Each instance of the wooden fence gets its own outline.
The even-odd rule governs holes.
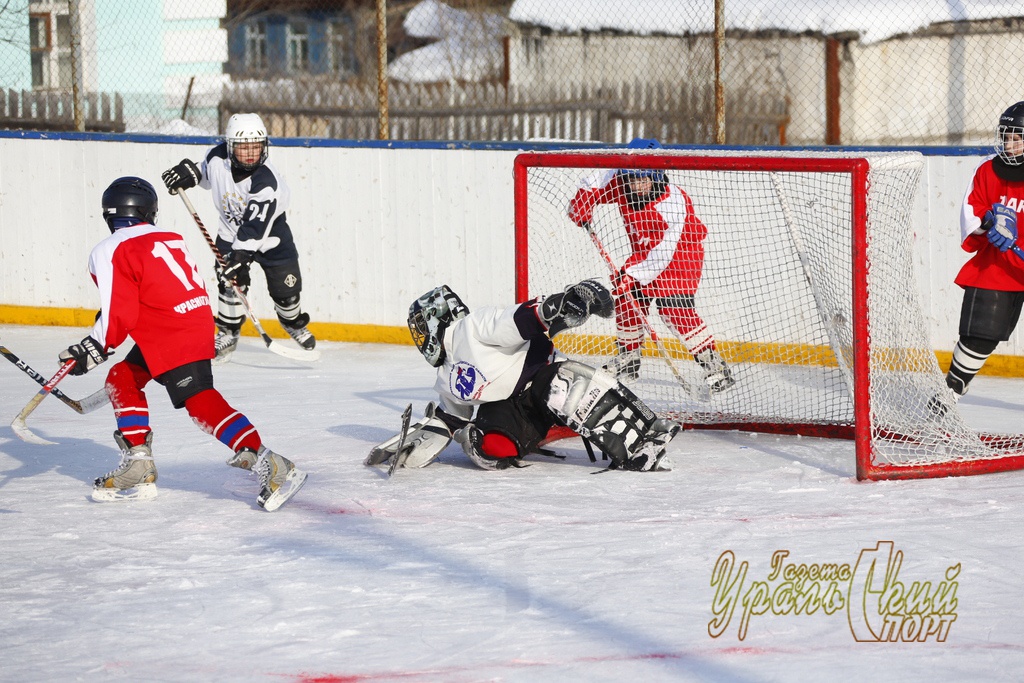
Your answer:
[[[577,86],[531,88],[493,84],[392,84],[389,88],[389,118],[391,140],[458,140],[515,141],[543,139],[624,143],[635,137],[654,137],[666,144],[706,144],[714,142],[714,101],[712,87],[675,83],[627,83],[591,87]],[[232,113],[256,111],[262,115],[272,136],[371,139],[377,138],[378,112],[376,87],[334,83],[291,81],[270,83],[247,81],[226,85],[221,104],[221,130]],[[758,145],[785,144],[790,105],[784,96],[737,92],[727,94],[726,114],[727,143]]]
[[[71,92],[41,91],[29,91],[0,88],[0,129],[67,131],[75,130],[73,102]],[[83,96],[85,130],[89,131],[106,132],[124,132],[123,100],[120,94],[90,93]]]

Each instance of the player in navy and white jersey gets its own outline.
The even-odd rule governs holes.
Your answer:
[[[962,248],[973,255],[960,270],[954,281],[964,290],[959,327],[959,337],[946,379],[950,392],[947,400],[933,401],[932,406],[939,414],[946,412],[949,402],[955,403],[967,390],[970,383],[1000,342],[1008,340],[1019,320],[1024,300],[1024,254],[1017,245],[1017,225],[1024,212],[1024,101],[1013,104],[1002,114],[997,125],[995,154],[981,163],[968,186],[962,205],[960,220]]]
[[[315,348],[316,339],[308,329],[309,315],[301,311],[300,298],[302,279],[295,243],[286,215],[290,202],[290,190],[282,175],[268,159],[268,142],[266,128],[257,113],[231,115],[227,125],[225,141],[210,149],[199,166],[187,158],[162,174],[164,182],[171,193],[197,186],[210,190],[219,216],[216,244],[225,258],[226,265],[218,280],[233,281],[244,293],[250,284],[249,266],[254,261],[263,268],[279,321],[292,338],[306,349]],[[216,349],[218,362],[224,362],[236,348],[240,330],[245,318],[243,304],[230,287],[221,281],[219,288]]]
[[[412,303],[407,321],[414,342],[428,363],[437,368],[436,388],[441,408],[428,410],[428,423],[445,431],[448,439],[428,441],[429,454],[411,453],[407,461],[426,466],[454,436],[474,465],[491,470],[520,466],[522,457],[535,450],[553,425],[568,426],[611,457],[614,468],[641,471],[658,470],[667,445],[681,426],[657,417],[639,398],[607,372],[565,358],[556,352],[550,338],[569,328],[582,325],[591,314],[609,318],[614,310],[610,292],[598,282],[589,280],[568,287],[562,292],[508,307],[484,307],[471,312],[448,286],[437,287]],[[406,443],[417,443],[414,433]]]
[[[59,354],[61,363],[74,359],[73,375],[82,375],[106,360],[109,352],[131,337],[135,344],[124,359],[110,368],[105,384],[118,424],[113,437],[123,451],[120,465],[94,482],[93,499],[100,501],[140,499],[155,497],[157,473],[152,452],[153,433],[150,427],[148,403],[144,388],[153,379],[165,387],[175,409],[185,408],[198,426],[233,450],[227,464],[256,472],[260,480],[259,505],[273,511],[298,491],[306,477],[292,462],[264,446],[261,437],[245,415],[231,407],[213,385],[211,360],[214,356],[213,318],[204,282],[181,234],[155,226],[159,201],[151,184],[141,178],[128,176],[115,180],[102,195],[103,215],[111,234],[90,252],[89,270],[100,292],[101,307],[91,334]]]

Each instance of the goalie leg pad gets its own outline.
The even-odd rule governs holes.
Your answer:
[[[619,384],[609,373],[597,370],[587,365],[572,360],[558,363],[556,372],[551,378],[547,394],[547,407],[568,426],[587,438],[587,424],[588,420],[605,395],[618,389]]]
[[[569,427],[602,450],[621,468],[646,471],[656,469],[665,452],[665,446],[679,431],[680,425],[659,418],[631,391],[607,373],[574,361],[567,361],[559,364],[557,373],[552,377],[548,400],[548,408]]]
[[[411,425],[402,450],[407,453],[404,468],[421,468],[431,464],[452,441],[452,433],[444,422],[435,416],[436,406],[431,402],[426,406],[424,418]],[[397,435],[372,449],[364,462],[367,467],[387,462],[396,455],[396,451],[401,435]]]

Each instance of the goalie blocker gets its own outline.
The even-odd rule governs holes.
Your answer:
[[[401,450],[406,454],[402,466],[408,468],[423,468],[433,462],[452,440],[452,433],[444,421],[435,416],[436,404],[431,402],[426,406],[423,418],[410,426]],[[374,466],[386,463],[398,455],[397,449],[403,435],[399,433],[371,450],[364,462],[365,466]]]

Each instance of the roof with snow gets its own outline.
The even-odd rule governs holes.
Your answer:
[[[726,28],[752,31],[781,30],[797,33],[814,32],[829,35],[855,31],[865,43],[877,42],[902,34],[914,32],[936,23],[1024,17],[1024,5],[1019,2],[982,0],[813,0],[725,0]],[[714,4],[708,1],[700,6],[676,0],[586,0],[582,2],[567,2],[563,0],[515,0],[508,17],[516,23],[540,26],[560,32],[596,32],[609,30],[641,35],[661,34],[678,35],[708,33],[714,31]]]
[[[499,38],[506,33],[506,21],[501,15],[485,12],[471,12],[453,8],[436,0],[423,0],[408,13],[402,25],[408,34],[416,37],[439,39],[434,43],[409,52],[392,61],[388,68],[389,76],[397,80],[420,82],[442,82],[452,80],[476,81],[494,77],[499,74],[503,64],[503,51]]]

